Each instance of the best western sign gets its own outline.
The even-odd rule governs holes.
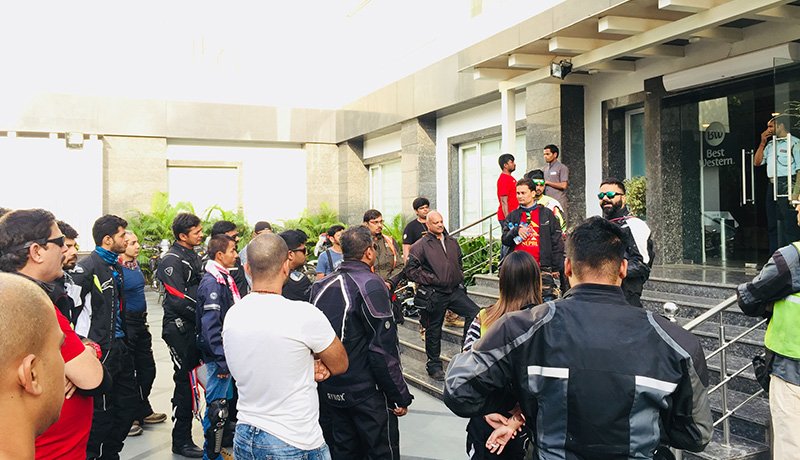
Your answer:
[[[712,122],[705,130],[703,137],[704,144],[703,167],[713,167],[730,166],[734,165],[734,159],[728,156],[725,149],[722,145],[726,136],[725,128],[723,124],[718,122]]]

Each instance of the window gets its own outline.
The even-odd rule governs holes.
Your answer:
[[[498,207],[497,190],[497,180],[500,173],[498,158],[501,154],[501,138],[497,138],[476,143],[464,144],[459,147],[459,157],[460,211],[460,224],[465,225],[475,221],[495,211]],[[516,151],[515,160],[517,169],[513,176],[518,179],[522,177],[527,170],[527,155],[525,147],[525,134],[519,134],[516,138]],[[476,227],[474,232],[466,231],[467,235],[488,232],[489,225],[486,221],[480,230]],[[496,237],[500,234],[499,228],[495,224],[496,232]]]
[[[370,166],[369,171],[370,197],[370,207],[379,210],[383,215],[387,222],[402,212],[401,193],[401,183],[402,177],[400,160],[396,160],[389,162],[383,163]]]
[[[626,177],[631,178],[639,176],[645,176],[645,169],[646,163],[645,158],[644,135],[644,108],[627,111],[625,116],[626,124]]]

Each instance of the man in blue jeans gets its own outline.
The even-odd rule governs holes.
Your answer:
[[[207,252],[209,259],[205,267],[205,272],[198,288],[197,318],[198,330],[197,340],[202,359],[207,368],[207,380],[205,397],[206,403],[206,412],[202,421],[204,436],[203,458],[207,460],[221,459],[222,439],[228,419],[228,400],[233,397],[233,389],[222,343],[222,329],[226,314],[232,305],[240,299],[238,288],[229,270],[235,266],[237,256],[235,240],[223,233],[212,237],[209,243]]]
[[[229,311],[223,329],[226,361],[239,391],[238,419],[234,441],[234,455],[237,460],[286,459],[331,460],[319,423],[319,402],[315,382],[345,372],[348,366],[347,353],[324,314],[308,302],[288,300],[281,295],[285,280],[289,277],[289,247],[278,235],[266,234],[254,238],[248,246],[246,269],[253,279],[252,291]]]

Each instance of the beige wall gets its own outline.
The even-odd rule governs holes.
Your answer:
[[[168,192],[168,177],[166,157],[167,142],[164,138],[104,136],[103,144],[103,212],[126,216],[134,210],[150,211],[152,198],[155,192]]]

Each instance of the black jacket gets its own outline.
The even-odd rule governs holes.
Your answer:
[[[534,205],[539,208],[539,259],[538,263],[542,267],[548,268],[552,271],[558,271],[563,269],[564,259],[564,243],[560,223],[551,210],[539,204]],[[513,239],[518,236],[519,226],[523,212],[527,212],[521,208],[517,208],[509,213],[506,217],[505,224],[502,229],[502,241],[503,245],[513,248],[517,245]]]
[[[212,274],[205,272],[198,288],[197,325],[197,345],[204,362],[215,362],[219,367],[219,373],[229,373],[225,357],[222,338],[222,330],[225,316],[234,303],[234,298],[230,287],[226,282],[222,285]]]
[[[441,240],[431,233],[427,233],[411,246],[407,263],[403,273],[406,278],[421,285],[434,287],[438,291],[445,293],[450,293],[464,281],[461,249],[457,241],[448,235],[444,235],[444,248]],[[392,285],[396,285],[400,278],[392,279]]]
[[[201,259],[192,249],[188,249],[175,242],[160,261],[157,272],[157,277],[164,285],[166,294],[163,303],[164,315],[163,319],[165,323],[172,321],[179,318],[194,325],[196,321],[196,307],[197,291],[203,272]]]
[[[406,407],[411,403],[412,397],[403,376],[397,343],[397,327],[393,319],[389,293],[381,277],[371,272],[369,266],[362,261],[343,261],[337,269],[312,286],[312,303],[326,315],[347,351],[349,362],[348,370],[344,374],[332,377],[318,384],[321,400],[337,407],[352,407],[372,395],[377,387],[385,396],[389,407]]]
[[[630,214],[625,205],[614,215],[609,217],[609,221],[619,226],[625,237],[626,250],[625,257],[628,262],[627,273],[622,285],[623,291],[630,291],[641,294],[644,284],[649,278],[655,256],[653,243],[650,229],[644,221]]]
[[[508,388],[518,402],[535,435],[540,459],[650,459],[661,442],[680,449],[700,452],[710,440],[713,430],[708,393],[709,378],[702,346],[691,333],[651,312],[627,305],[621,289],[615,286],[583,284],[571,288],[564,298],[523,311],[509,313],[500,318],[470,350],[455,356],[447,371],[444,402],[455,413],[465,418],[492,412],[495,408],[487,404],[488,396]]]
[[[72,277],[76,286],[80,286],[80,296],[76,304],[80,309],[75,325],[75,332],[80,336],[86,337],[98,344],[105,355],[114,339],[115,335],[115,323],[124,306],[123,295],[116,282],[112,273],[113,268],[94,251],[89,256],[81,260],[72,271]],[[119,274],[120,286],[124,282],[122,267],[116,262],[113,267]],[[122,315],[123,332],[125,329],[125,322],[124,315]]]
[[[304,273],[297,270],[292,270],[282,289],[282,294],[284,298],[291,300],[309,302],[312,283]]]

